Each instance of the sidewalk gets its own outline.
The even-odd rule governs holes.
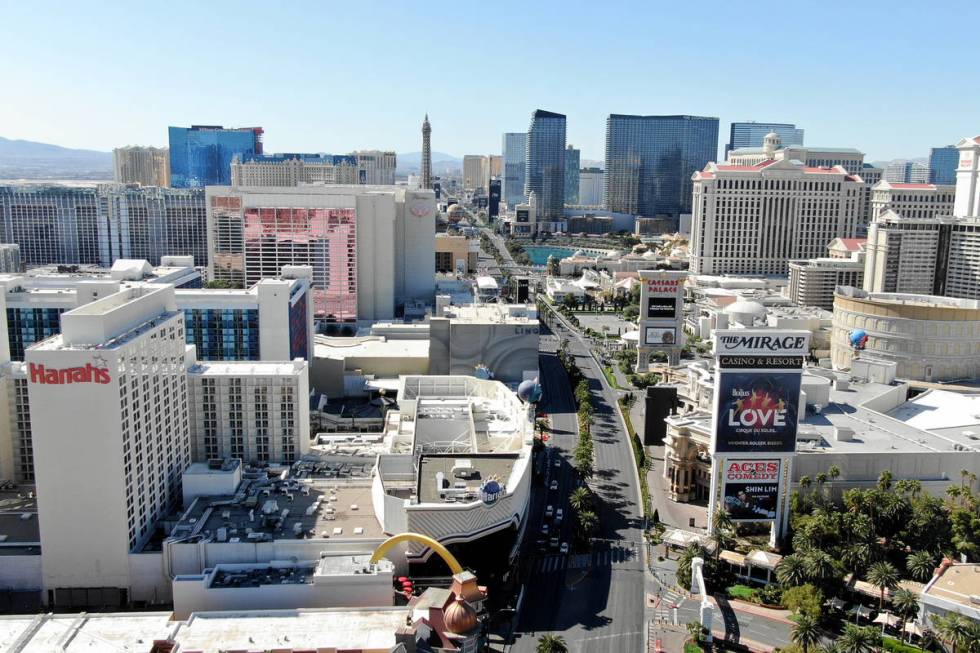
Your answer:
[[[747,613],[767,619],[784,623],[790,625],[796,625],[789,617],[791,613],[787,610],[773,609],[735,599],[728,598],[728,603],[734,611]],[[718,604],[713,596],[708,598],[717,608]]]

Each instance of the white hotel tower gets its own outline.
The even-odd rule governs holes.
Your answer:
[[[176,308],[174,287],[146,285],[129,288],[61,314],[62,333],[28,348],[26,358],[33,433],[43,581],[49,604],[59,593],[92,588],[132,588],[140,574],[131,568],[130,552],[139,549],[153,534],[154,523],[180,505],[180,475],[190,462],[183,314]]]
[[[691,271],[695,274],[718,275],[725,274],[786,275],[790,260],[815,258],[822,255],[828,243],[838,237],[854,237],[866,209],[866,185],[861,177],[850,173],[842,166],[825,167],[809,166],[794,160],[772,158],[775,146],[767,142],[767,159],[755,164],[743,165],[710,163],[693,177],[692,241]]]

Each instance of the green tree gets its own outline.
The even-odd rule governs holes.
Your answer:
[[[808,579],[813,581],[822,588],[829,588],[842,576],[839,563],[832,555],[817,548],[806,553],[804,557],[804,567]]]
[[[874,563],[869,567],[867,575],[867,580],[880,590],[879,606],[879,610],[883,609],[885,591],[893,589],[897,586],[900,576],[898,570],[892,565],[885,561]]]
[[[804,653],[809,653],[810,649],[818,644],[821,640],[821,632],[816,618],[805,614],[798,614],[793,617],[794,624],[791,631],[792,642],[802,647]]]
[[[547,270],[549,275],[554,277],[560,276],[560,269],[559,260],[551,254],[547,261]]]
[[[585,510],[577,513],[579,530],[578,534],[581,541],[586,541],[592,536],[598,525],[598,517],[595,512]]]
[[[717,509],[711,518],[711,523],[712,529],[711,537],[715,544],[715,557],[720,556],[722,549],[729,545],[732,540],[732,533],[734,529],[734,523],[726,511],[722,509]]]
[[[691,641],[699,645],[705,642],[707,634],[707,629],[705,629],[699,621],[693,621],[686,624],[686,628]]]
[[[678,585],[686,589],[690,589],[691,585],[692,565],[695,558],[699,557],[705,559],[706,553],[703,547],[699,544],[695,542],[684,549],[679,557],[677,569],[675,574]]]
[[[849,623],[844,625],[843,631],[841,635],[838,639],[838,644],[840,653],[872,653],[879,644],[880,646],[881,636],[877,629],[869,627],[860,627]]]
[[[224,279],[213,279],[203,284],[203,287],[207,289],[233,289],[237,287],[229,281]]]
[[[572,491],[569,496],[569,503],[574,510],[579,511],[591,509],[593,500],[593,496],[587,487],[579,487]]]
[[[792,554],[785,557],[781,560],[776,568],[776,576],[778,581],[786,587],[790,587],[800,585],[805,582],[807,575],[806,567],[804,559],[800,556],[796,554]]]
[[[927,582],[932,575],[935,567],[935,561],[928,551],[919,551],[909,555],[906,560],[906,568],[914,580],[921,582]]]
[[[952,649],[951,653],[956,653],[958,646],[970,646],[970,639],[972,630],[969,623],[964,617],[957,613],[951,612],[944,616],[935,615],[931,615],[932,625],[936,633],[943,642],[951,645]]]
[[[895,591],[892,597],[892,606],[894,611],[902,620],[900,632],[904,630],[905,623],[909,621],[913,621],[917,618],[919,610],[919,598],[915,593],[903,588]]]
[[[822,593],[813,585],[808,583],[800,586],[791,587],[783,592],[782,600],[782,604],[792,612],[800,615],[804,615],[816,619],[820,618],[824,601]]]
[[[536,653],[568,653],[569,649],[562,636],[550,634],[539,636],[536,648]]]

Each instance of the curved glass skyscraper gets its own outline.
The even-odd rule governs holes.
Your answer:
[[[537,220],[555,220],[563,217],[564,201],[566,119],[565,115],[537,109],[533,114],[527,135],[525,195],[535,192],[537,200]]]
[[[692,198],[692,175],[717,157],[719,118],[682,115],[666,116],[644,116],[611,114],[607,120],[605,160],[605,183],[606,205],[607,210],[649,217],[665,216],[676,218],[683,213],[690,213]]]

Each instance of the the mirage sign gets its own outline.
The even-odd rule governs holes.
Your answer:
[[[795,450],[799,408],[802,367],[809,343],[809,333],[805,331],[741,330],[721,330],[716,333],[716,381],[713,452],[743,454],[766,453],[789,453]]]

